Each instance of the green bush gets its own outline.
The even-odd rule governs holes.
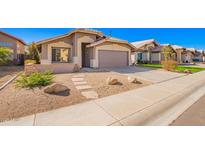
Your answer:
[[[51,84],[53,82],[53,78],[54,78],[52,73],[48,71],[47,72],[39,73],[40,72],[34,73],[33,73],[29,76],[27,76],[23,74],[19,77],[21,78],[16,81],[16,86],[26,88],[32,88],[41,86],[45,86]]]
[[[4,47],[0,47],[0,64],[5,64],[11,61],[11,55],[12,53],[10,49]]]
[[[24,61],[24,64],[30,64],[28,63],[32,64],[36,64],[36,60],[28,59]]]

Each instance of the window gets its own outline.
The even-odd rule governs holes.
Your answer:
[[[138,57],[137,55],[138,60],[142,60],[142,53],[138,53]]]
[[[69,56],[70,53],[68,48],[52,48],[52,62],[63,62],[61,63],[69,62],[69,58],[70,54]]]
[[[0,41],[0,46],[6,47],[10,47],[14,45],[13,44],[8,42],[4,42]]]

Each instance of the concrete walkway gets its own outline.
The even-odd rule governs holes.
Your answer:
[[[2,123],[0,125],[52,125],[50,126],[59,125],[124,125],[166,125],[172,120],[178,116],[172,109],[177,105],[179,106],[178,109],[184,109],[184,106],[192,105],[193,102],[199,97],[196,95],[191,96],[196,90],[205,85],[205,71],[190,75],[189,75],[164,82],[155,84],[145,87],[106,97],[75,105],[47,112],[41,113]],[[180,102],[186,98],[181,105]],[[169,119],[169,122],[166,120]],[[204,92],[204,90],[200,92]],[[181,112],[177,112],[178,114]]]
[[[84,74],[76,74],[78,75],[74,75],[72,78],[72,80],[76,88],[77,89],[82,92],[81,93],[81,94],[88,99],[97,99],[98,97],[98,95],[96,91],[94,91],[90,85],[89,86],[85,80],[84,82],[84,76],[85,78]]]
[[[128,67],[121,67],[109,68],[109,70],[115,72],[126,75],[130,76],[135,76],[140,79],[149,81],[153,83],[158,83],[170,80],[176,78],[181,77],[186,75],[181,73],[170,72],[158,69],[154,69],[142,67],[136,66],[130,66]]]

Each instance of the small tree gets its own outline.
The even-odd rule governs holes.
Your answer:
[[[175,53],[172,47],[170,46],[165,46],[162,48],[162,52],[164,56],[164,60],[166,61],[171,60],[175,60]]]
[[[164,69],[170,71],[174,71],[176,69],[177,65],[177,63],[175,59],[175,52],[173,48],[169,45],[170,46],[165,46],[162,48],[162,52],[164,56],[164,61],[160,62],[162,63]]]
[[[9,48],[1,47],[0,50],[0,64],[5,64],[11,61],[11,55],[12,53],[10,49]]]
[[[33,59],[37,62],[35,63],[40,63],[40,56],[39,51],[35,42],[32,42],[28,49],[29,49],[29,57],[30,55],[31,59]]]

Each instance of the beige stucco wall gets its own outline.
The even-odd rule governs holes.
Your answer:
[[[49,42],[41,45],[41,64],[51,64],[52,62],[52,47],[56,47],[69,48],[71,52],[69,53],[72,53],[72,41],[71,37],[67,37],[59,39],[58,39],[54,41]],[[71,56],[72,58],[72,55]]]
[[[17,53],[20,54],[24,54],[25,51],[24,44],[23,44],[17,40],[13,38],[6,35],[0,33],[0,42],[4,42],[9,43],[12,45],[10,46],[0,46],[2,47],[6,47],[10,48],[13,52],[13,56],[12,56],[14,59],[17,58]]]
[[[182,63],[182,52],[185,50],[181,49],[177,49],[175,50],[177,54],[177,61],[178,63]]]
[[[154,62],[160,62],[161,60],[161,53],[152,53],[151,56],[151,61]]]
[[[75,68],[75,64],[69,63],[56,63],[54,64],[27,64],[24,66],[24,70],[27,75],[31,75],[29,74],[36,72],[41,72],[50,71],[56,74],[57,73],[71,73],[76,71]]]
[[[95,41],[96,39],[96,35],[92,34],[80,33],[76,33],[70,36],[55,40],[41,45],[41,52],[42,50],[41,57],[41,64],[51,64],[52,62],[52,47],[62,47],[69,48],[71,52],[69,53],[73,54],[71,56],[72,61],[74,64],[78,64],[81,68],[82,66],[82,53],[81,44],[84,43],[91,43]]]
[[[138,49],[138,50],[143,51],[147,51],[148,48],[153,48],[157,46],[153,43],[149,43],[151,44],[148,44]]]
[[[17,41],[17,54],[24,54],[25,52],[25,48],[24,44],[20,43],[22,42]]]
[[[82,67],[82,46],[81,48],[82,43],[91,43],[95,41],[96,39],[96,35],[91,34],[79,33],[74,34],[76,35],[75,38],[76,36],[75,40],[76,38],[76,46],[75,57],[76,57],[75,61],[76,59],[75,63],[79,64],[80,67]]]
[[[94,48],[93,47],[94,55],[93,59],[91,59],[91,67],[97,68],[99,67],[98,63],[99,65],[99,55],[98,57],[99,50],[111,50],[115,51],[128,52],[128,62],[130,66],[131,64],[131,47],[125,44],[116,43],[106,42],[104,43],[103,43],[99,45]]]
[[[137,62],[137,53],[135,52],[131,52],[131,64],[133,64]]]
[[[185,52],[187,53],[183,53],[182,56],[182,62],[184,62],[188,61],[188,63],[193,62],[193,57],[194,57],[192,53],[190,52]]]

